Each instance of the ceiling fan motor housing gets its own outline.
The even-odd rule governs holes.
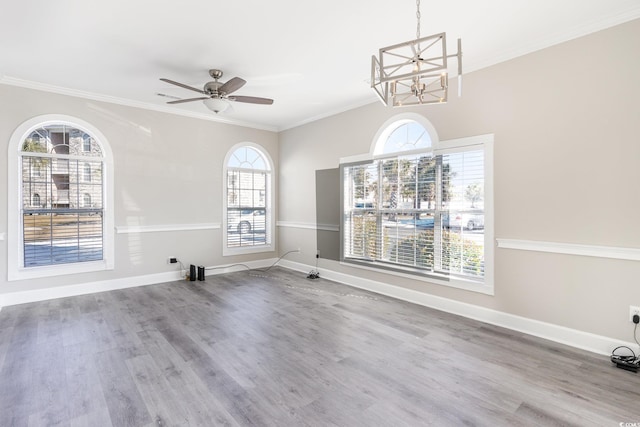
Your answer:
[[[220,94],[219,92],[219,88],[224,84],[222,83],[217,81],[213,81],[205,84],[203,89],[207,94],[212,95]]]

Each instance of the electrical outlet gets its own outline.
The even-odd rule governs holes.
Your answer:
[[[172,257],[168,258],[168,259],[167,263],[172,264],[177,263],[177,258],[173,257]]]
[[[630,306],[629,317],[629,321],[632,322],[633,322],[633,316],[635,315],[639,315],[640,317],[640,307],[636,306]]]

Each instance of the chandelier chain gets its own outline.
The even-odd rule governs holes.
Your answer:
[[[417,10],[416,12],[417,24],[416,35],[416,39],[419,39],[420,37],[420,22],[421,18],[420,5],[420,0],[416,0],[416,6]]]

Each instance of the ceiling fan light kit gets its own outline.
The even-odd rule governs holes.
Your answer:
[[[208,98],[203,101],[204,105],[210,110],[217,114],[223,112],[229,108],[230,106],[229,102],[223,99],[219,98]]]
[[[202,100],[206,107],[217,114],[226,111],[230,106],[230,101],[254,104],[270,105],[274,103],[272,99],[248,96],[230,96],[230,94],[236,91],[245,85],[246,81],[238,77],[234,77],[225,83],[219,81],[223,74],[222,70],[212,69],[208,72],[214,80],[205,84],[202,90],[170,79],[162,78],[159,80],[205,95],[196,98],[180,99],[167,102],[167,104],[177,104]]]
[[[385,106],[398,107],[448,102],[448,58],[457,58],[458,86],[458,96],[461,96],[462,72],[462,55],[461,38],[457,43],[457,54],[447,55],[446,33],[440,33],[420,38],[420,0],[416,1],[417,10],[416,14],[417,22],[416,39],[409,41],[381,48],[378,57],[372,55],[371,70],[371,87]]]

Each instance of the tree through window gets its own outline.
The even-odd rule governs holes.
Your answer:
[[[482,146],[453,146],[443,150],[433,142],[429,132],[419,121],[403,120],[392,124],[383,132],[373,152],[378,154],[372,160],[342,165],[343,193],[343,260],[416,273],[429,273],[444,278],[455,276],[481,281],[484,277],[484,185],[484,152]]]

